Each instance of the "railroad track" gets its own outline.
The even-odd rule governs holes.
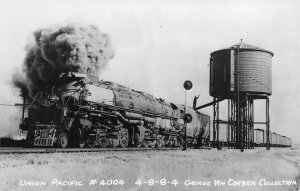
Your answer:
[[[13,147],[0,147],[0,154],[15,154],[38,153],[63,153],[82,152],[100,152],[119,151],[141,151],[160,150],[180,150],[181,148],[182,147],[175,148],[163,147],[155,149],[153,148],[106,148],[68,148],[64,149],[60,148],[31,148]]]

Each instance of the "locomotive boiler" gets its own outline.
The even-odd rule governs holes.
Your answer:
[[[28,109],[28,115],[20,125],[21,129],[27,131],[27,140],[30,145],[34,146],[51,147],[56,146],[64,148],[69,147],[125,147],[130,146],[141,147],[180,146],[183,141],[183,135],[185,126],[184,119],[185,109],[184,105],[174,104],[141,91],[137,91],[116,83],[108,81],[99,81],[98,77],[88,74],[82,74],[69,72],[61,75],[52,89],[48,92],[39,92],[34,98]],[[188,107],[186,112],[192,116],[192,121],[186,125],[189,144],[198,145],[198,146],[209,142],[210,117],[194,110],[193,108]]]

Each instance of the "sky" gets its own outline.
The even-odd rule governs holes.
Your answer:
[[[12,73],[20,69],[26,54],[25,47],[33,41],[33,33],[36,29],[71,23],[93,24],[99,27],[101,31],[110,35],[112,44],[115,51],[115,56],[101,74],[100,79],[113,81],[124,85],[136,90],[140,90],[174,103],[184,103],[184,95],[183,82],[190,79],[193,83],[193,89],[187,92],[187,102],[190,106],[194,96],[200,94],[198,106],[214,100],[209,94],[209,60],[211,52],[239,43],[242,37],[244,43],[260,47],[274,52],[272,67],[272,94],[270,98],[270,108],[271,130],[283,135],[290,137],[295,141],[300,141],[300,135],[297,123],[297,118],[300,113],[300,103],[299,99],[300,89],[299,65],[300,55],[300,43],[299,36],[300,32],[299,13],[300,2],[296,0],[199,0],[116,0],[112,1],[104,0],[42,0],[0,0],[0,21],[1,25],[0,34],[0,103],[12,104],[21,102],[18,91],[11,86]],[[0,106],[0,116],[2,120],[0,127],[2,133],[17,129],[21,115],[20,108],[5,106]],[[255,121],[265,121],[265,104],[261,100],[255,103]],[[212,106],[200,111],[212,115]],[[222,103],[220,107],[226,107],[226,103]],[[220,115],[226,119],[225,112]],[[265,128],[260,126],[256,128]]]

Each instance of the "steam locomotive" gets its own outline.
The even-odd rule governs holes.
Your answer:
[[[139,147],[155,147],[168,146],[175,147],[180,146],[183,142],[183,137],[186,127],[186,133],[188,144],[198,146],[209,144],[210,122],[210,117],[195,110],[193,108],[168,102],[160,98],[156,98],[149,94],[141,91],[137,91],[116,83],[108,81],[99,81],[98,77],[88,74],[73,73],[69,72],[59,76],[56,85],[53,86],[51,93],[39,92],[34,98],[28,109],[28,115],[20,125],[20,129],[28,132],[26,139],[30,146],[53,147],[126,147],[130,146]],[[186,112],[190,117],[190,123],[185,123]]]

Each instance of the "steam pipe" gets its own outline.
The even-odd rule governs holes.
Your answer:
[[[221,99],[218,99],[214,101],[203,105],[196,108],[194,109],[197,110],[210,106],[215,104],[224,100],[224,98],[219,98]]]
[[[126,123],[133,124],[141,125],[143,123],[139,120],[130,120],[126,119],[118,112],[115,111],[113,112],[112,113],[117,116],[120,120]]]
[[[151,124],[155,123],[156,120],[154,118],[148,117],[143,116],[142,114],[138,114],[130,112],[125,112],[125,115],[126,117],[131,119],[142,120],[148,123],[153,123]]]

